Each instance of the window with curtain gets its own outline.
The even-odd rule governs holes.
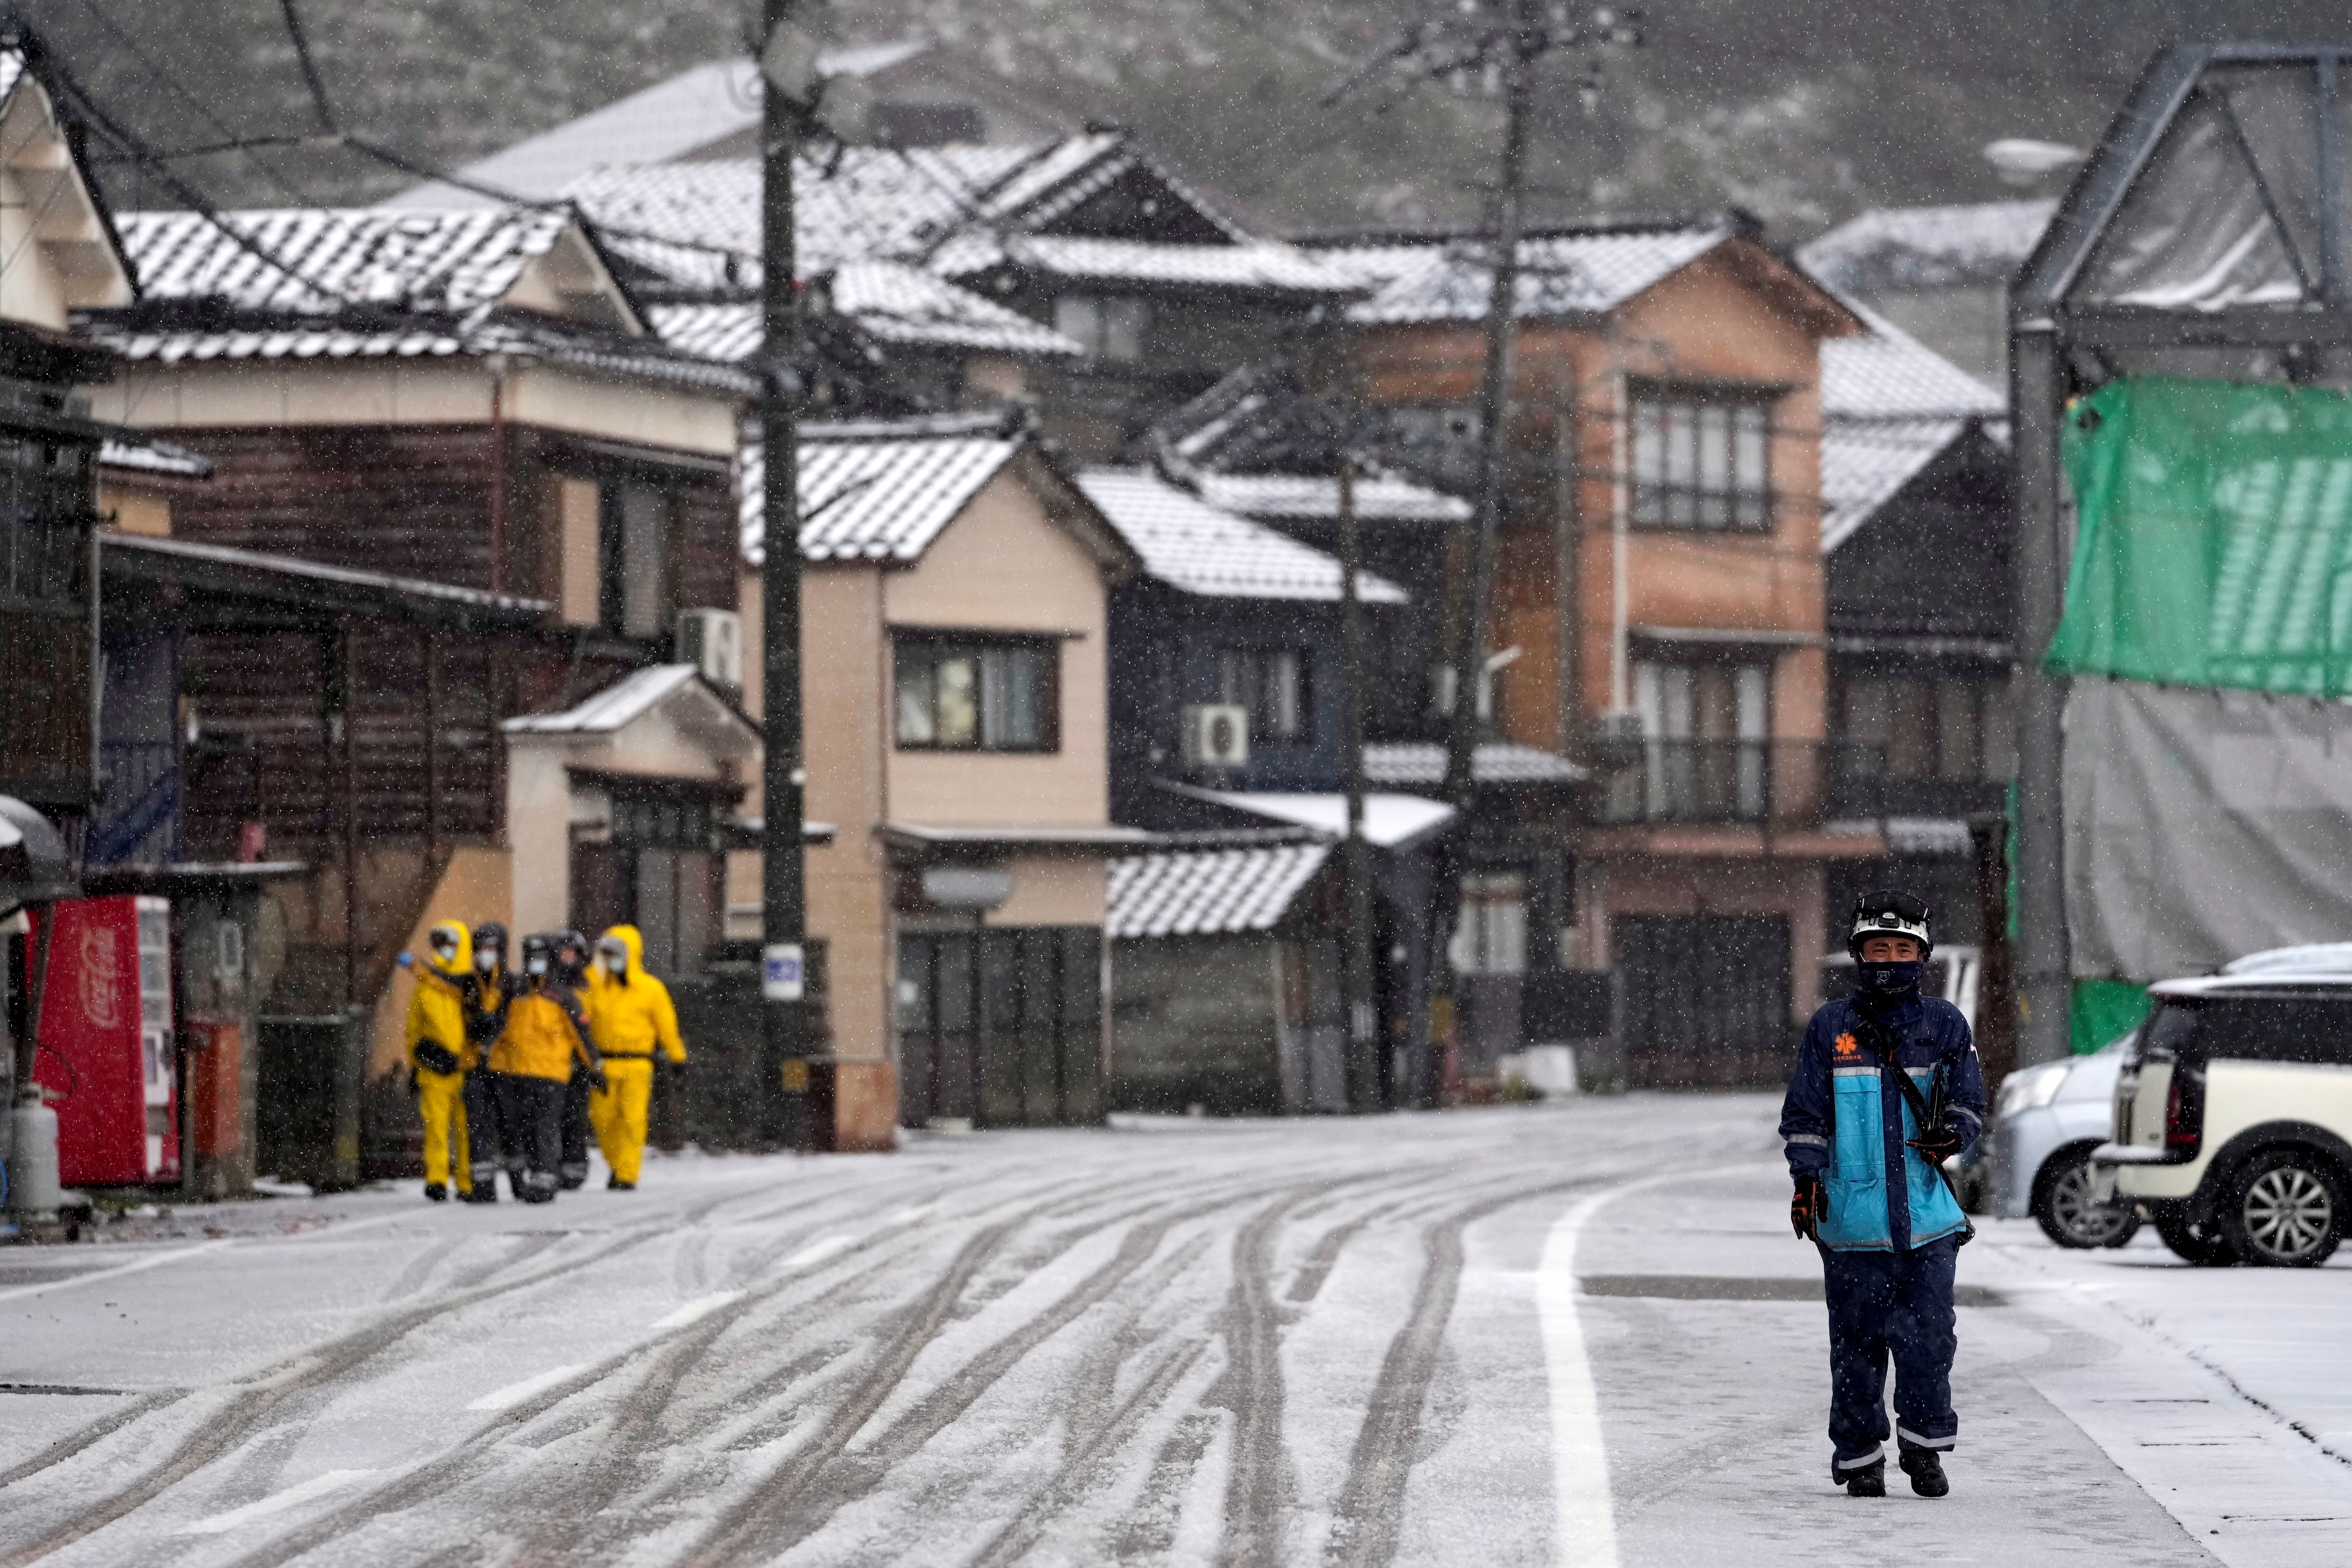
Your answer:
[[[1770,412],[1766,403],[1662,388],[1636,393],[1631,412],[1632,517],[1635,525],[1653,528],[1764,530],[1772,524],[1769,453]]]
[[[1218,701],[1247,709],[1253,743],[1295,742],[1307,739],[1311,729],[1307,653],[1296,648],[1234,647],[1217,650]]]
[[[1042,640],[968,641],[923,636],[898,637],[894,647],[896,740],[901,750],[951,750],[1038,752],[1057,751],[1057,644]]]

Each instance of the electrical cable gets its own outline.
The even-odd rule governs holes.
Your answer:
[[[331,109],[320,74],[315,63],[297,11],[295,0],[281,0],[281,8],[286,27],[293,45],[300,68],[310,91],[321,130],[331,135],[339,133],[340,128]]]

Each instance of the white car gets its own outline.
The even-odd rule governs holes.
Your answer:
[[[2084,1248],[2124,1246],[2141,1223],[2132,1205],[2098,1196],[2091,1152],[2112,1137],[2116,1081],[2134,1036],[2128,1033],[2095,1053],[2018,1069],[2002,1079],[1982,1143],[1988,1208],[2001,1218],[2034,1217],[2053,1242],[2063,1247]]]
[[[2352,974],[2341,970],[2241,962],[2234,973],[2161,983],[2150,990],[2157,1006],[2134,1037],[2116,1079],[2113,1138],[2093,1153],[2101,1182],[2146,1212],[2168,1247],[2191,1263],[2308,1267],[2326,1261],[2341,1241],[2352,1177]]]

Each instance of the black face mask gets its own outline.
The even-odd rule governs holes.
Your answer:
[[[1925,964],[1922,961],[1878,962],[1858,960],[1856,965],[1856,994],[1864,999],[1889,1001],[1900,1000],[1917,994]]]

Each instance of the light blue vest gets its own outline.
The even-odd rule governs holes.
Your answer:
[[[1823,1173],[1829,1210],[1817,1227],[1821,1242],[1833,1250],[1893,1250],[1893,1220],[1887,1184],[1880,1065],[1832,1065],[1833,1123],[1830,1166]],[[1937,1172],[1907,1142],[1921,1136],[1908,1102],[1898,1098],[1905,1143],[1902,1155],[1910,1224],[1909,1246],[1916,1247],[1963,1230],[1968,1220]],[[1924,1101],[1929,1096],[1933,1068],[1907,1069]]]

